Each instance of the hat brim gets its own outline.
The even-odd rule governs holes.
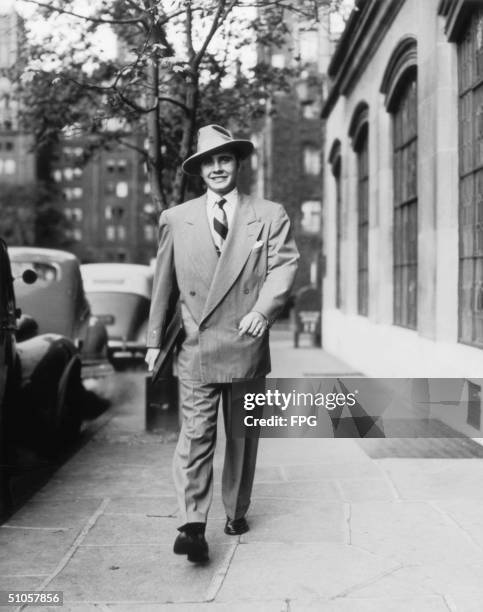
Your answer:
[[[245,159],[254,152],[254,144],[248,140],[236,139],[199,153],[194,154],[185,160],[182,165],[182,170],[189,175],[199,175],[201,161],[206,157],[221,151],[226,150],[235,151],[240,159]]]

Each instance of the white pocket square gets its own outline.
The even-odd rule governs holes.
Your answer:
[[[257,241],[256,241],[252,248],[252,250],[256,250],[260,249],[263,245],[264,244],[263,241],[259,240]]]

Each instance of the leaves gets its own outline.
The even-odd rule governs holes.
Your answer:
[[[295,68],[276,69],[264,60],[261,50],[283,47],[292,19],[304,19],[309,25],[318,19],[321,10],[332,10],[341,0],[278,0],[258,2],[254,0],[97,0],[89,3],[85,12],[79,13],[75,0],[28,1],[39,5],[38,12],[53,26],[42,40],[27,42],[13,78],[21,101],[21,120],[25,129],[34,133],[37,147],[55,146],[67,131],[74,129],[88,140],[88,151],[130,142],[129,134],[147,134],[149,144],[147,149],[137,149],[148,168],[153,202],[157,210],[184,199],[187,182],[179,167],[181,161],[191,153],[197,126],[211,122],[237,125],[241,129],[249,129],[253,120],[264,116],[268,100],[289,89],[295,76]],[[108,54],[95,37],[110,32],[117,40],[118,54]],[[67,24],[76,42],[67,46],[58,23]],[[252,53],[255,66],[247,67],[244,57]]]

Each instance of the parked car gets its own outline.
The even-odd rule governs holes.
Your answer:
[[[9,253],[15,275],[19,275],[26,269],[32,269],[38,274],[38,280],[33,286],[19,285],[17,289],[17,301],[23,312],[33,317],[38,325],[39,333],[56,333],[71,339],[80,351],[83,367],[101,366],[107,363],[108,353],[107,349],[108,341],[107,332],[104,324],[92,315],[90,305],[86,297],[80,271],[80,262],[73,254],[59,250],[29,247],[9,247]]]
[[[54,455],[67,443],[77,436],[81,425],[83,390],[80,373],[81,369],[78,351],[70,340],[58,334],[48,334],[36,335],[37,327],[30,317],[22,317],[16,303],[13,285],[13,279],[7,248],[0,238],[0,518],[10,511],[11,499],[9,485],[12,460],[12,449],[17,445],[29,446],[48,456]],[[36,275],[32,270],[24,269],[23,274],[15,280],[19,288],[36,281]]]
[[[153,280],[153,270],[150,266],[132,264],[108,263],[100,264],[85,264],[81,266],[81,271],[87,296],[95,316],[106,325],[108,334],[109,354],[118,358],[123,356],[144,358],[146,350],[146,336]]]

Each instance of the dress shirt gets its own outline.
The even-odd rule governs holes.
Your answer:
[[[222,196],[208,189],[207,194],[206,206],[209,226],[215,244],[215,242],[214,215],[217,204],[222,198],[226,200],[226,202],[223,207],[226,214],[228,226],[228,232],[231,229],[234,218],[235,211],[238,204],[238,192],[237,188],[235,188],[226,195]]]

